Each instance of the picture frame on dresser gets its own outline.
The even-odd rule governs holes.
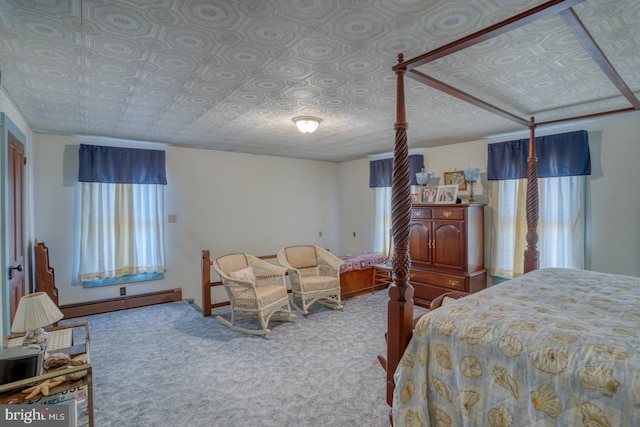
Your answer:
[[[462,171],[454,171],[450,172],[444,172],[444,185],[458,185],[458,190],[463,191],[467,189],[467,183],[465,179],[464,172]]]
[[[438,187],[430,186],[423,186],[425,187],[421,187],[420,196],[420,203],[425,204],[431,203],[435,203],[438,190]]]
[[[442,186],[438,186],[435,203],[456,203],[457,196],[458,190],[458,185],[444,185]]]

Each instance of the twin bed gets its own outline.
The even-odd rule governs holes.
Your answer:
[[[580,270],[558,269],[538,269],[537,232],[538,208],[535,126],[640,110],[640,102],[618,74],[571,8],[582,0],[552,0],[437,49],[407,60],[400,54],[394,70],[397,78],[397,95],[392,202],[394,252],[393,269],[394,282],[389,289],[387,344],[387,403],[392,406],[393,423],[397,426],[489,426],[493,427],[526,426],[640,426],[640,279]],[[413,325],[413,289],[409,283],[409,259],[410,185],[404,86],[404,75],[530,129],[526,213],[528,227],[523,276],[454,301],[428,313]],[[531,23],[557,14],[631,107],[538,123],[517,116],[420,72],[415,68]]]

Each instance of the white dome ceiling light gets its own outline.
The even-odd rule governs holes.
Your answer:
[[[295,123],[298,130],[303,133],[312,133],[317,130],[322,119],[317,117],[309,116],[299,116],[294,118],[291,120]]]

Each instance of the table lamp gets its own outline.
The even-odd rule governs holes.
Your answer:
[[[480,170],[479,168],[473,168],[464,169],[465,182],[466,181],[470,186],[470,197],[469,201],[470,203],[474,203],[475,202],[473,188],[475,183],[478,179]]]
[[[43,292],[37,292],[23,296],[20,301],[10,330],[15,333],[22,332],[27,332],[23,340],[23,345],[46,343],[48,334],[42,328],[52,324],[63,318],[63,314],[47,294]]]

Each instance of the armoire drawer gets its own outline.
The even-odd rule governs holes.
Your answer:
[[[439,208],[434,208],[432,213],[433,219],[446,220],[464,220],[464,210],[459,208],[437,207]]]
[[[432,208],[428,207],[418,207],[414,206],[411,210],[411,215],[412,219],[424,219],[422,220],[431,219],[432,217]]]
[[[466,292],[468,291],[467,277],[431,271],[418,270],[412,269],[409,274],[411,282],[416,282],[423,283]]]

